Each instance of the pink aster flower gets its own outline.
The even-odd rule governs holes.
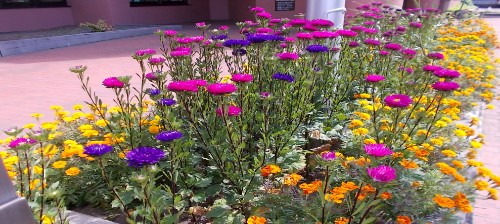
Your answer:
[[[285,37],[285,41],[288,43],[292,43],[296,42],[296,39],[293,37]]]
[[[172,37],[176,35],[177,33],[177,31],[173,30],[165,30],[164,33],[164,35],[168,37]]]
[[[350,42],[349,42],[348,46],[351,47],[358,47],[359,45],[359,43],[354,41]]]
[[[224,112],[229,116],[239,116],[241,113],[241,108],[240,108],[236,106],[230,105]],[[223,116],[223,110],[222,108],[217,108],[216,111],[217,116]]]
[[[379,165],[379,166],[371,168],[367,168],[367,172],[370,177],[374,180],[378,182],[383,182],[385,183],[390,182],[396,178],[396,169],[393,168],[389,166],[383,165]]]
[[[297,53],[291,52],[285,52],[281,53],[278,53],[276,56],[281,60],[297,60],[299,57]]]
[[[158,78],[157,74],[153,72],[149,72],[151,73],[147,73],[145,76],[145,78],[151,81],[153,80],[157,80]]]
[[[116,77],[108,77],[110,78],[106,78],[102,83],[106,88],[122,88],[126,85]]]
[[[384,51],[385,50],[380,50],[379,53],[379,55],[384,56],[390,55],[390,52]]]
[[[274,30],[270,28],[264,27],[266,28],[256,28],[256,33],[262,33],[269,34],[274,32]]]
[[[269,19],[273,16],[269,13],[264,11],[265,12],[262,12],[256,13],[256,15],[258,18]]]
[[[432,84],[432,88],[439,91],[452,91],[457,89],[461,87],[460,86],[458,83],[454,82],[449,82],[443,81],[445,82],[436,82]]]
[[[328,28],[334,26],[334,23],[332,21],[323,19],[315,19],[310,22],[310,23],[312,26],[324,28]]]
[[[441,66],[431,65],[425,65],[421,68],[425,71],[433,72],[436,71],[443,69]]]
[[[301,28],[308,31],[319,31],[319,28],[314,26],[309,23],[308,23]]]
[[[434,71],[433,74],[438,77],[443,78],[456,78],[460,76],[460,74],[459,72],[455,70],[446,69],[442,69],[440,70]]]
[[[362,31],[366,28],[362,26],[352,26],[350,29],[350,30],[360,32],[358,31]]]
[[[192,37],[188,37],[192,42],[199,43],[205,40],[205,37],[203,36],[194,36]]]
[[[254,7],[249,10],[255,13],[258,13],[266,11],[265,10],[265,9],[261,7]]]
[[[363,42],[368,45],[376,46],[380,45],[380,41],[374,39],[368,38],[369,39],[365,39]]]
[[[345,37],[354,37],[358,35],[358,33],[352,30],[338,30],[337,32],[340,36]]]
[[[385,97],[384,101],[387,106],[395,108],[404,108],[409,106],[413,101],[408,95],[400,94],[392,94],[394,95],[389,95]]]
[[[327,151],[329,152],[323,152],[321,155],[322,159],[327,161],[331,161],[335,159],[336,157],[336,156],[335,152],[331,151]]]
[[[197,22],[199,23],[195,23],[195,26],[198,28],[202,29],[203,28],[207,28],[207,26],[205,22]]]
[[[156,51],[152,49],[142,49],[144,50],[139,50],[135,52],[135,55],[138,56],[150,56],[156,53]]]
[[[33,139],[27,138],[16,138],[10,142],[8,146],[11,148],[15,148],[26,144],[35,144],[37,141]]]
[[[229,26],[223,25],[218,28],[218,29],[222,31],[228,30],[229,28]]]
[[[340,35],[336,32],[328,31],[314,31],[313,33],[312,31],[312,36],[316,39],[321,39],[334,38],[339,36]]]
[[[201,86],[205,86],[207,85],[207,81],[202,79],[195,79],[193,80],[188,80],[184,82],[186,82],[193,85],[200,87]]]
[[[301,27],[308,23],[308,20],[299,18],[296,18],[291,20],[286,24],[292,25],[290,26]]]
[[[231,80],[235,82],[239,82],[243,83],[250,82],[253,80],[253,76],[249,74],[233,74]]]
[[[235,85],[227,83],[216,83],[208,86],[207,89],[208,92],[214,95],[220,95],[229,94],[234,92],[238,89]]]
[[[442,53],[438,52],[433,52],[428,54],[427,53],[427,57],[433,59],[440,60],[444,59],[444,55]]]
[[[190,38],[188,37],[184,37],[182,38],[176,38],[176,42],[180,44],[188,44],[193,42],[194,41]]]
[[[198,87],[194,84],[190,82],[186,81],[173,81],[167,85],[167,89],[174,92],[196,92],[198,91]]]
[[[304,39],[302,40],[306,39],[310,40],[315,38],[309,33],[297,33],[296,36],[298,39]]]
[[[385,80],[385,77],[380,75],[374,74],[368,74],[365,79],[365,81],[373,83],[375,83]]]
[[[364,33],[369,34],[377,34],[378,32],[378,30],[374,28],[365,28],[363,31]]]
[[[179,51],[171,51],[170,54],[171,57],[183,57],[188,56],[190,55],[190,51],[185,51],[181,50]]]
[[[423,25],[419,22],[410,22],[409,25],[411,27],[417,28],[421,28],[422,26]]]
[[[382,157],[390,155],[392,155],[393,152],[387,147],[383,144],[366,144],[368,145],[364,145],[364,149],[367,154],[371,156],[378,157]]]
[[[159,57],[157,58],[149,58],[149,60],[148,58],[149,64],[154,65],[161,65],[164,61],[165,63],[165,58]]]
[[[398,51],[403,47],[399,44],[395,43],[387,43],[389,44],[385,44],[384,48],[387,49],[397,51]]]
[[[417,52],[415,50],[411,49],[403,49],[405,50],[401,50],[401,52],[403,55],[404,56],[408,58],[411,58],[415,57],[415,56]]]

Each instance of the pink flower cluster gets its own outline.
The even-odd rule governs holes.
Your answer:
[[[188,80],[184,81],[174,81],[168,84],[167,87],[168,90],[176,92],[197,92],[199,86],[206,86],[207,84],[208,83],[204,80]]]
[[[249,74],[233,74],[231,80],[234,82],[244,83],[251,82],[253,80],[253,76]]]
[[[276,56],[281,60],[289,61],[293,60],[297,60],[299,57],[297,53],[291,52],[285,52],[281,53],[278,53]]]
[[[394,95],[389,95],[385,97],[384,101],[387,106],[395,108],[404,108],[410,106],[413,101],[408,95],[402,94],[392,94]]]
[[[229,94],[234,92],[238,90],[238,89],[235,85],[227,83],[214,83],[216,84],[212,84],[207,87],[207,91],[211,94],[216,95],[220,95]]]
[[[392,150],[391,150],[383,144],[366,144],[368,145],[364,145],[364,149],[367,154],[371,156],[378,157],[382,157],[386,156],[391,155],[393,154]]]
[[[224,110],[224,114],[227,114],[229,116],[239,116],[241,113],[241,108],[240,108],[236,106],[231,105],[226,109],[228,110]],[[223,108],[217,108],[216,111],[217,116],[221,117],[222,115],[223,117]]]
[[[368,74],[365,79],[365,81],[373,83],[375,83],[385,80],[385,77],[380,75],[374,74]]]
[[[396,169],[386,165],[379,165],[379,166],[371,168],[367,168],[367,172],[370,177],[374,180],[378,182],[382,182],[385,183],[390,182],[396,178]]]
[[[110,78],[106,78],[102,83],[106,88],[123,88],[125,84],[116,77],[108,77]]]

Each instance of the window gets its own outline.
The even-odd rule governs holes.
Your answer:
[[[24,8],[45,7],[63,7],[67,6],[66,1],[67,0],[0,0],[0,8]]]
[[[156,6],[175,5],[187,5],[189,4],[189,0],[130,0],[130,6]]]

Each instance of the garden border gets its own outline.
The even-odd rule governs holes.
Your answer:
[[[85,33],[80,34],[46,37],[25,39],[4,41],[0,41],[0,57],[3,57],[21,54],[50,49],[73,46],[83,44],[103,41],[122,38],[151,34],[158,29],[167,30],[167,29],[176,30],[182,29],[183,25],[165,25],[167,26],[148,27],[133,29],[120,30],[103,32]]]

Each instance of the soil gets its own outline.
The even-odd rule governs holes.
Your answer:
[[[31,31],[6,32],[0,32],[0,41],[15,40],[21,39],[36,38],[54,36],[69,35],[85,33],[90,33],[91,31],[90,29],[77,26],[65,26],[63,27]],[[155,27],[158,25],[116,25],[118,26],[113,26],[113,30],[119,30],[139,28],[146,27]]]

